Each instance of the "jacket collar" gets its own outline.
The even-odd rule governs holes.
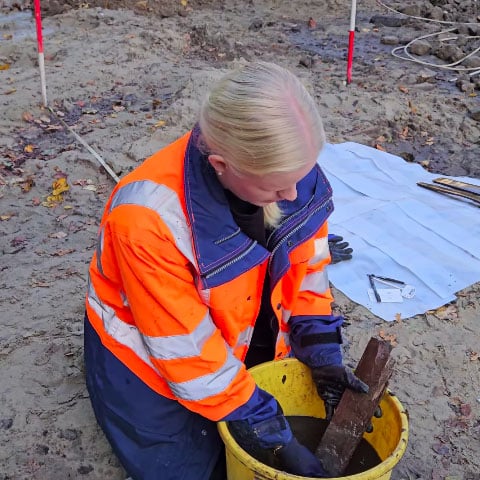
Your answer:
[[[187,146],[184,163],[185,200],[193,238],[193,243],[202,282],[204,288],[211,288],[227,282],[258,265],[270,256],[270,252],[242,232],[233,219],[224,190],[206,156],[198,148],[200,130],[197,125],[193,130]],[[298,185],[298,195],[296,200],[292,202],[284,201],[279,204],[286,217],[277,229],[270,235],[269,244],[270,249],[282,253],[278,256],[281,264],[274,269],[278,276],[284,273],[288,267],[288,253],[300,243],[313,236],[332,211],[331,188],[321,169],[317,165]],[[288,242],[282,242],[288,236]]]

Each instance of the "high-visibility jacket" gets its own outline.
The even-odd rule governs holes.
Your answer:
[[[279,324],[276,346],[276,359],[289,354],[289,319],[296,316],[330,316],[332,299],[325,267],[330,260],[326,220],[333,208],[330,185],[318,165],[297,185],[298,196],[294,202],[285,201],[280,204],[285,217],[269,237],[267,250],[242,232],[233,220],[224,191],[206,157],[197,147],[198,128],[194,130],[152,156],[118,183],[106,205],[99,230],[97,246],[89,268],[89,282],[86,300],[87,315],[104,346],[150,387],[163,396],[177,400],[187,408],[215,421],[223,418],[248,401],[255,389],[255,383],[243,364],[261,303],[263,281],[268,267],[271,286],[271,303]]]

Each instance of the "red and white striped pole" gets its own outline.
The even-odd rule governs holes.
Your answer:
[[[46,81],[45,74],[45,69],[43,47],[42,23],[41,18],[40,0],[34,0],[34,12],[36,23],[37,42],[38,50],[38,59],[40,71],[41,87],[43,106],[47,107]]]
[[[350,84],[352,79],[352,68],[353,60],[354,40],[355,30],[356,8],[356,0],[352,0],[350,22],[349,37],[349,41],[347,59],[347,84]]]

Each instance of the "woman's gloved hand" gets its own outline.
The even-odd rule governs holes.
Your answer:
[[[324,478],[329,476],[321,464],[321,463],[309,449],[299,443],[295,437],[286,445],[279,447],[273,451],[274,453],[279,459],[284,471],[291,474],[307,477]]]
[[[369,389],[368,385],[355,376],[353,372],[342,364],[337,365],[330,365],[312,368],[312,377],[315,383],[319,395],[325,403],[326,419],[329,420],[332,418],[335,408],[337,407],[343,393],[347,388],[360,393],[368,393]]]
[[[335,264],[346,260],[350,260],[352,257],[353,248],[349,248],[349,242],[343,242],[343,237],[333,234],[328,234],[328,243],[330,252],[331,260],[331,264]]]
[[[291,474],[309,477],[323,478],[328,476],[321,463],[309,449],[299,443],[292,433],[289,425],[280,408],[280,413],[263,421],[255,422],[247,419],[228,422],[230,432],[240,446],[250,454],[262,461],[272,454],[276,457],[277,463],[274,467]]]

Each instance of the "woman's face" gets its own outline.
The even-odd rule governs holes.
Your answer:
[[[271,203],[283,200],[294,201],[297,196],[297,183],[305,177],[312,169],[316,162],[316,158],[309,160],[304,166],[297,170],[292,172],[275,173],[264,175],[257,175],[240,172],[235,169],[224,161],[223,157],[216,155],[210,155],[208,159],[217,172],[220,183],[238,197],[243,200],[258,206],[263,207]]]

